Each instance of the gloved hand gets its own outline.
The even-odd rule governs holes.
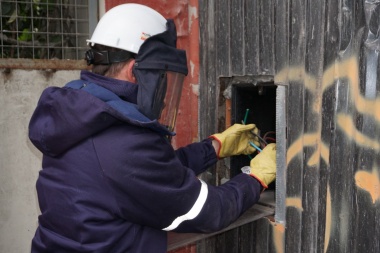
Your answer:
[[[252,131],[256,134],[259,132],[258,128],[253,124],[244,125],[240,124],[235,124],[230,127],[223,132],[214,134],[209,137],[219,142],[220,146],[218,152],[217,151],[218,158],[222,158],[230,156],[243,154],[247,155],[253,153],[256,149],[249,144],[249,140],[258,146],[260,146],[258,137],[254,135],[251,131]]]
[[[260,153],[251,160],[250,165],[251,169],[250,170],[250,175],[258,180],[260,183],[264,188],[268,188],[268,185],[275,180],[276,174],[276,144],[272,143],[266,146]]]

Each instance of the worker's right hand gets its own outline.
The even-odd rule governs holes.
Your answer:
[[[268,185],[275,180],[276,174],[276,144],[272,143],[266,146],[262,151],[251,160],[250,165],[250,175],[258,180],[264,188],[268,188]]]
[[[235,124],[221,133],[217,133],[210,136],[209,138],[217,141],[219,145],[218,144],[217,152],[218,158],[223,158],[231,156],[243,154],[247,155],[252,153],[257,150],[249,144],[252,142],[259,147],[260,144],[257,136],[256,136],[259,130],[255,124],[241,125],[243,124]]]

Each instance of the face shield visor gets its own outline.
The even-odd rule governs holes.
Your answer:
[[[157,90],[157,94],[154,99],[153,108],[161,108],[157,119],[161,125],[165,126],[169,131],[173,132],[174,130],[177,115],[183,86],[183,82],[185,75],[181,73],[168,71],[163,74],[164,75],[159,86]]]
[[[174,22],[168,19],[167,26],[167,30],[163,33],[151,37],[144,42],[136,56],[133,71],[138,83],[138,89],[137,104],[140,111],[151,120],[158,120],[160,124],[164,125],[169,131],[173,131],[178,110],[180,100],[184,77],[188,72],[186,55],[185,51],[176,48],[176,39],[177,37]]]

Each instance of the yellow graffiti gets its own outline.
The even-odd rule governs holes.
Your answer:
[[[314,152],[309,159],[307,163],[308,166],[314,166],[318,164],[320,155],[327,165],[328,163],[329,165],[329,150],[327,146],[323,143],[320,140],[320,135],[318,134],[304,134],[289,146],[287,153],[287,164],[299,153],[303,150],[303,147],[308,146],[314,146],[316,147]]]
[[[357,56],[354,55],[348,58],[330,65],[323,73],[321,84],[322,88],[319,95],[323,94],[325,90],[334,84],[337,79],[347,79],[350,86],[350,92],[353,96],[353,100],[356,108],[359,112],[373,117],[380,122],[380,110],[371,110],[374,108],[380,108],[380,98],[374,99],[367,99],[361,95],[359,88],[359,69]],[[302,82],[305,88],[314,93],[318,91],[318,80],[313,76],[308,74],[303,67],[292,66],[292,67],[285,68],[276,74],[275,78],[275,82],[279,84],[285,84],[291,82]],[[313,109],[316,113],[320,113],[321,103],[320,96],[316,97],[314,102]]]
[[[353,102],[357,111],[372,117],[380,123],[380,98],[372,99],[368,99],[362,96],[359,89],[359,81],[360,83],[358,60],[355,55],[345,59],[334,62],[324,71],[321,80],[321,85],[322,89],[318,89],[319,80],[307,73],[303,67],[292,66],[283,69],[275,75],[275,83],[285,84],[290,82],[302,82],[305,88],[314,93],[312,110],[320,116],[321,108],[322,94],[339,79],[346,79],[349,86]],[[314,133],[305,134],[292,143],[287,152],[287,164],[299,154],[305,146],[314,146],[316,151],[308,158],[307,165],[312,166],[318,165],[320,155],[326,164],[329,164],[329,156],[330,154],[328,146],[321,139],[320,133],[321,129],[320,120]],[[380,150],[380,144],[361,133],[354,127],[353,120],[341,114],[338,117],[338,126],[345,132],[347,136],[358,144],[364,147],[374,148],[376,150]]]
[[[358,60],[356,56],[351,57],[331,65],[328,69],[325,70],[323,75],[322,82],[322,93],[329,87],[334,84],[335,80],[340,79],[347,79],[350,86],[350,92],[353,97],[353,101],[356,108],[358,112],[371,116],[377,121],[380,122],[380,110],[376,110],[376,108],[380,108],[380,99],[368,99],[362,96],[359,87],[360,80],[359,75],[359,71]]]
[[[297,82],[302,82],[305,86],[306,87],[311,90],[315,90],[317,87],[317,82],[315,78],[311,75],[308,74],[303,67],[302,67],[292,66],[294,67],[290,67],[282,69],[281,71],[276,74],[275,78],[275,82],[278,83],[282,84],[287,83],[290,81]]]
[[[360,83],[359,74],[359,69],[358,62],[357,58],[353,56],[344,61],[337,65],[337,71],[338,73],[337,78],[348,78],[350,86],[350,91],[352,95],[355,106],[358,112],[371,116],[379,122],[380,122],[380,110],[376,110],[376,108],[380,108],[380,99],[378,98],[374,100],[372,99],[367,99],[361,95],[359,88],[359,81]]]
[[[330,152],[329,151],[329,147],[322,142],[321,145],[321,156],[323,160],[324,160],[327,165],[329,165],[329,156]]]
[[[357,144],[363,147],[370,148],[375,149],[373,150],[379,151],[380,149],[380,145],[377,141],[373,140],[369,137],[368,137],[363,134],[358,130],[357,130],[351,117],[348,116],[343,114],[339,114],[337,117],[337,124],[346,135],[347,138],[353,140]]]
[[[320,134],[320,123],[316,132],[317,133],[305,134],[302,136],[291,145],[288,149],[287,156],[287,163],[289,163],[296,155],[302,151],[304,146],[315,146],[315,150],[309,159],[307,163],[308,166],[316,166],[319,162],[319,157],[322,156],[322,158],[328,165],[329,157],[329,151],[327,147],[322,143]],[[307,73],[304,68],[300,67],[292,67],[281,70],[275,77],[275,82],[282,83],[287,83],[287,78],[292,81],[296,81],[303,82],[304,86],[309,90],[316,91],[318,87],[318,83],[317,79]],[[321,99],[317,99],[322,96],[314,96],[314,104],[313,108],[314,112],[320,114],[321,108]]]
[[[288,148],[287,151],[287,156],[286,154],[287,160],[287,164],[289,164],[292,159],[297,156],[297,154],[301,152],[303,150],[302,139],[303,138],[299,138],[293,142]]]
[[[326,214],[325,229],[324,248],[324,252],[327,252],[327,250],[329,243],[331,234],[332,220],[332,212],[331,195],[330,188],[331,187],[327,186],[326,206]]]
[[[358,187],[369,193],[372,199],[373,204],[380,199],[380,182],[379,175],[377,169],[378,168],[373,168],[372,174],[366,171],[361,170],[355,173],[355,182],[357,186]]]
[[[271,222],[271,223],[273,227],[273,236],[275,248],[277,253],[283,253],[285,252],[284,245],[285,226],[283,224]]]
[[[341,60],[337,60],[324,70],[322,76],[313,76],[307,73],[304,66],[292,66],[283,69],[275,75],[275,83],[286,85],[302,85],[312,95],[307,98],[311,101],[306,105],[312,105],[306,109],[308,114],[312,113],[316,115],[315,127],[313,131],[308,133],[302,132],[298,138],[291,143],[287,150],[286,157],[286,161],[288,165],[294,158],[306,159],[308,167],[316,166],[322,160],[329,166],[330,154],[329,143],[324,143],[321,138],[322,124],[322,111],[323,107],[322,102],[324,93],[331,87],[337,84],[337,80],[342,80],[348,89],[347,93],[350,97],[350,101],[355,111],[368,117],[372,117],[378,125],[380,121],[380,97],[372,98],[368,98],[363,95],[360,90],[360,76],[359,59],[357,55],[352,56]],[[363,148],[378,152],[380,151],[380,142],[376,139],[372,138],[359,130],[356,126],[353,116],[342,113],[338,113],[332,123],[336,123],[337,128],[343,133],[348,140]],[[373,172],[363,171],[358,171],[355,175],[355,182],[357,187],[367,192],[371,197],[373,204],[380,202],[380,181],[378,168],[373,168]],[[324,252],[327,252],[331,238],[333,217],[332,214],[332,203],[330,187],[328,184],[326,199],[326,213],[324,243]],[[303,212],[302,202],[301,198],[292,197],[286,199],[286,206],[295,208]],[[304,147],[312,147],[313,152],[308,158],[302,157]],[[275,242],[282,242],[278,238]],[[276,246],[277,250],[281,246]]]
[[[290,198],[286,198],[286,206],[289,207],[294,207],[300,211],[302,212],[303,211],[302,202],[301,198],[297,197],[288,197]]]
[[[334,84],[337,79],[347,79],[350,86],[350,92],[353,97],[353,101],[358,112],[371,116],[379,122],[380,122],[380,110],[372,110],[375,108],[380,108],[380,99],[368,99],[362,96],[359,87],[360,80],[359,75],[359,70],[358,61],[356,56],[351,57],[332,65],[324,71],[322,79],[322,94],[328,88]],[[310,86],[306,86],[307,89]]]

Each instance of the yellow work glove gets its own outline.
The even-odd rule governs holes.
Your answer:
[[[259,129],[253,124],[244,125],[240,124],[235,124],[223,132],[214,134],[209,137],[219,142],[220,145],[217,154],[219,158],[229,157],[230,156],[243,154],[247,155],[253,153],[256,149],[249,144],[250,141],[254,143],[255,145],[259,146],[259,140],[257,136],[252,133],[258,134]]]
[[[276,144],[272,143],[266,146],[261,152],[252,159],[250,163],[250,175],[258,180],[264,188],[268,188],[268,185],[275,180],[276,174]]]

